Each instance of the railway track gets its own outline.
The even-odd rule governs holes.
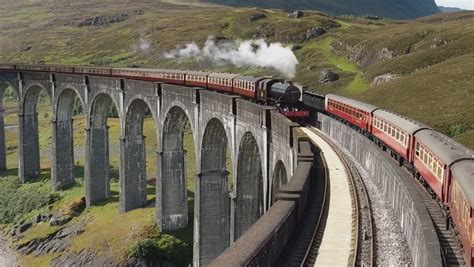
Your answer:
[[[352,251],[350,259],[352,266],[373,266],[374,258],[374,230],[371,205],[369,196],[359,172],[356,167],[348,157],[329,139],[319,132],[308,128],[328,143],[336,153],[343,163],[345,170],[349,177],[350,189],[353,200],[353,212],[354,216],[353,220],[354,234],[352,238]],[[307,208],[308,214],[293,243],[284,258],[280,266],[311,266],[315,264],[324,233],[329,209],[330,181],[328,176],[327,165],[323,157],[323,166],[326,170],[324,179],[318,179],[319,182],[312,184],[313,199],[310,207]]]
[[[441,247],[446,266],[466,266],[466,263],[463,257],[463,252],[461,248],[458,243],[457,237],[452,228],[448,230],[446,228],[446,216],[438,204],[436,200],[432,198],[425,187],[421,184],[419,180],[415,179],[417,183],[417,188],[429,213],[436,230]]]
[[[293,239],[291,244],[285,254],[281,259],[279,266],[307,266],[311,260],[315,260],[319,246],[321,242],[328,213],[329,203],[329,181],[326,161],[322,158],[324,173],[323,179],[314,179],[311,183],[311,193],[310,201],[306,208],[305,216],[297,234]]]

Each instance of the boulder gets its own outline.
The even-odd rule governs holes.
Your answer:
[[[306,31],[306,41],[317,38],[327,33],[327,30],[322,27],[319,26],[311,28]]]
[[[35,223],[48,222],[51,218],[54,215],[50,214],[38,214],[35,218]]]
[[[447,42],[447,41],[441,38],[437,37],[433,39],[433,43],[430,46],[430,48],[436,48],[440,46],[442,46],[448,43]]]
[[[28,230],[33,224],[30,222],[25,222],[27,223],[23,223],[21,226],[20,225],[18,229],[19,233],[22,233]]]
[[[52,216],[49,222],[50,226],[58,226],[63,225],[69,222],[72,218],[71,216],[65,215],[56,215]]]
[[[320,80],[319,78],[320,83],[325,84],[331,83],[339,79],[339,75],[331,70],[324,70],[320,72]]]
[[[291,18],[299,18],[303,17],[304,13],[301,11],[297,10],[293,12],[288,14],[288,17]]]
[[[387,74],[376,76],[378,77],[375,77],[372,83],[372,86],[376,86],[393,80],[397,79],[401,76],[397,74],[387,73]]]
[[[251,14],[249,17],[249,21],[252,22],[262,19],[267,18],[267,16],[265,14],[261,13],[254,13],[256,14]]]

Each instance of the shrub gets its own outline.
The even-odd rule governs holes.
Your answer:
[[[172,236],[168,235],[162,235],[158,241],[158,245],[163,252],[164,250],[167,260],[171,262],[177,266],[184,266],[191,261],[192,257],[189,253],[188,245],[182,241]]]
[[[164,260],[164,255],[163,253],[158,246],[155,240],[151,239],[145,239],[143,240],[138,241],[132,246],[131,250],[131,254],[133,257],[143,259],[149,261],[159,261]]]
[[[465,130],[464,126],[460,124],[455,124],[457,125],[452,125],[449,130],[449,134],[447,134],[451,137],[454,137],[464,133],[465,131]]]
[[[132,257],[139,258],[152,263],[161,262],[170,262],[177,266],[185,266],[191,263],[192,255],[190,255],[188,245],[180,240],[172,236],[164,234],[152,239],[150,238],[138,241],[133,245],[130,252]]]
[[[49,193],[49,187],[45,187],[42,182],[32,183],[27,185],[27,188],[22,188],[18,180],[18,177],[10,176],[8,177],[2,177],[0,181],[0,224],[19,223],[25,214],[51,204],[60,199],[60,195],[57,193]]]

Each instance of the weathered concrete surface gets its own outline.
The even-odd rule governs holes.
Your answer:
[[[298,151],[293,151],[293,153],[289,153],[293,148],[294,137],[293,132],[294,128],[299,125],[291,121],[276,110],[271,110],[271,128],[269,156],[269,176],[268,192],[269,192],[267,204],[267,209],[269,209],[275,200],[275,196],[281,186],[288,183],[293,174],[294,166],[294,162],[296,159],[295,155]]]
[[[265,210],[267,200],[268,184],[268,150],[270,123],[270,112],[273,108],[263,106],[240,99],[236,99],[236,106],[237,119],[236,130],[236,140],[238,142],[238,150],[236,150],[237,168],[234,184],[234,191],[235,197],[232,202],[234,214],[233,215],[233,232],[232,241],[236,240],[254,223],[258,220]]]
[[[195,232],[200,234],[195,239],[195,265],[207,265],[221,253],[230,245],[230,223],[231,219],[230,200],[230,193],[227,184],[227,178],[229,173],[226,169],[226,157],[228,143],[230,146],[232,163],[235,163],[235,122],[236,118],[235,109],[235,97],[223,95],[211,92],[203,91],[200,94],[200,116],[199,120],[200,130],[200,148],[197,155],[200,160],[197,170],[195,201],[198,205],[195,209],[196,216],[195,221]],[[235,170],[235,164],[231,164]]]
[[[185,151],[183,145],[184,131],[187,124],[189,124],[194,136],[197,132],[199,110],[199,90],[192,88],[185,88],[177,86],[163,84],[161,98],[161,117],[159,121],[158,134],[162,136],[158,143],[157,153],[158,163],[157,199],[158,197],[156,213],[158,224],[161,230],[165,231],[183,228],[187,226],[189,221],[187,195]],[[197,142],[197,138],[195,138],[194,146],[196,151],[198,151]]]
[[[234,243],[213,261],[210,266],[275,266],[290,240],[298,225],[299,214],[302,214],[308,198],[309,190],[311,182],[315,175],[312,162],[303,162],[296,168],[301,170],[296,172],[287,186],[291,194],[286,194],[283,190],[278,193],[277,200],[271,208],[259,219]]]
[[[82,104],[83,110],[87,110],[87,105],[85,93],[86,89],[85,77],[78,75],[70,75],[56,74],[54,77],[52,100],[53,105],[52,132],[52,160],[51,172],[53,189],[57,190],[68,186],[74,182],[74,155],[73,132],[73,121],[72,116],[74,99],[77,96]]]
[[[349,151],[365,169],[370,176],[381,190],[383,194],[393,209],[395,215],[400,219],[399,223],[407,239],[415,266],[442,266],[441,250],[434,226],[423,202],[417,191],[415,182],[406,171],[401,168],[385,153],[372,143],[369,139],[338,121],[323,114],[319,114],[319,118],[322,131],[335,139],[338,143]]]

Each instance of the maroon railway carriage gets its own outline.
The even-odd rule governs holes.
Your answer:
[[[468,266],[474,266],[474,157],[470,160],[464,160],[454,163],[451,168],[452,178],[452,182],[449,200],[451,217],[459,238],[464,248],[464,257]]]
[[[442,134],[432,129],[423,129],[416,133],[415,134],[415,149],[413,150],[414,166],[417,171],[424,179],[440,200],[447,205],[449,205],[448,198],[448,192],[451,181],[451,176],[450,167],[455,163],[463,159],[468,159],[472,157],[469,153],[468,149],[462,145]]]
[[[380,109],[373,111],[372,122],[372,135],[373,135],[380,140],[409,163],[413,163],[413,157],[411,151],[414,146],[414,134],[423,129],[428,129],[429,127],[420,123],[407,118],[395,113]]]
[[[331,94],[327,94],[326,97],[325,107],[327,112],[337,116],[368,132],[371,132],[371,122],[372,112],[380,108],[373,105],[354,100],[344,97]]]
[[[18,64],[20,65],[16,65],[16,69],[20,70],[31,71],[42,71],[60,73],[74,73],[74,67],[68,66],[45,65],[34,65]]]
[[[259,81],[263,79],[262,77],[244,76],[239,75],[234,78],[233,83],[233,92],[236,94],[244,96],[249,98],[256,99],[256,92],[257,86]]]
[[[153,69],[137,69],[121,68],[119,69],[112,69],[112,75],[115,77],[144,80],[149,81],[158,81],[171,84],[180,85],[184,85],[185,76],[185,72],[177,70]]]
[[[150,76],[152,76],[148,69],[127,69],[121,68],[119,69],[113,69],[111,70],[112,76],[116,77],[132,79],[136,79],[153,81],[154,79]]]
[[[208,86],[208,75],[212,73],[208,72],[194,71],[188,71],[187,73],[186,71],[185,85],[188,86],[193,86],[207,88]]]
[[[228,92],[232,92],[233,90],[233,81],[235,77],[240,76],[236,74],[224,73],[212,73],[208,75],[208,88],[220,91]]]
[[[107,68],[91,67],[77,66],[79,67],[74,67],[74,73],[81,74],[90,74],[102,76],[112,76],[112,70],[111,68]]]

